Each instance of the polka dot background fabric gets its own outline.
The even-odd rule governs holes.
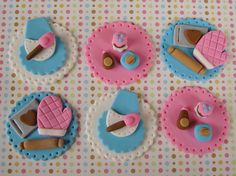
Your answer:
[[[1,0],[0,5],[0,135],[1,139],[0,152],[0,175],[70,175],[136,175],[161,175],[166,176],[173,175],[184,176],[188,175],[217,176],[227,176],[236,175],[236,145],[235,141],[236,129],[235,111],[236,94],[236,2],[231,0],[126,0],[109,1],[105,0],[36,0]],[[94,30],[105,22],[113,22],[119,20],[131,21],[143,27],[151,37],[155,47],[154,64],[147,77],[125,87],[142,95],[144,99],[150,103],[156,111],[159,122],[162,105],[173,90],[186,85],[200,85],[210,90],[224,102],[229,112],[230,120],[230,128],[228,138],[224,140],[222,145],[213,152],[202,156],[187,154],[180,151],[168,141],[158,121],[157,137],[155,143],[144,156],[134,161],[122,162],[115,162],[104,158],[96,154],[89,145],[85,131],[85,117],[90,106],[100,97],[107,93],[115,92],[118,88],[114,86],[109,86],[94,78],[86,63],[84,49],[87,39]],[[5,132],[7,117],[15,103],[23,96],[36,91],[49,91],[63,95],[77,111],[78,118],[80,125],[76,141],[70,150],[60,157],[46,162],[29,160],[18,154],[9,144]],[[27,19],[42,16],[50,17],[54,21],[65,26],[72,31],[77,39],[79,56],[76,66],[65,78],[52,85],[45,86],[28,84],[21,80],[17,73],[13,73],[9,65],[8,47],[12,36],[15,32],[23,28]],[[161,60],[159,47],[162,31],[172,22],[186,17],[202,18],[212,24],[225,33],[228,39],[227,49],[230,54],[230,59],[220,74],[210,80],[203,82],[193,82],[182,79],[172,74]]]

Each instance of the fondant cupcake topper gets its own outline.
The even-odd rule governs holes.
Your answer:
[[[64,101],[61,97],[45,92],[36,92],[22,98],[16,105],[12,110],[12,112],[9,116],[9,121],[6,125],[7,130],[6,133],[9,138],[9,142],[13,145],[15,150],[21,154],[26,156],[26,158],[31,158],[37,160],[46,160],[54,158],[64,153],[73,143],[76,137],[78,124],[77,126],[76,115],[69,107],[69,104]]]
[[[213,106],[211,104],[204,102],[200,102],[200,104],[199,102],[195,108],[195,111],[198,117],[206,117],[212,114],[213,110]]]
[[[117,51],[121,52],[128,48],[127,42],[127,38],[126,34],[119,32],[117,34],[116,32],[113,36],[112,41],[113,49]]]

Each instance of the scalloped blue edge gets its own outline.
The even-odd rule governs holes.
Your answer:
[[[105,147],[109,148],[108,149],[117,153],[125,153],[136,149],[141,143],[144,140],[145,136],[145,130],[143,120],[140,120],[140,122],[135,132],[132,134],[128,136],[124,137],[119,137],[115,136],[111,133],[106,131],[106,121],[107,111],[101,114],[98,120],[97,127],[98,137],[99,139]]]
[[[173,23],[166,29],[163,32],[162,38],[160,44],[160,54],[162,59],[172,73],[184,79],[195,81],[195,80],[202,81],[208,80],[215,76],[217,74],[222,70],[223,66],[223,65],[220,66],[213,69],[209,70],[206,71],[205,75],[201,75],[196,73],[189,69],[174,58],[167,52],[167,48],[171,45],[174,45],[173,38],[173,33],[175,25],[180,24],[186,24],[200,26],[208,27],[210,31],[211,30],[215,30],[216,28],[212,25],[205,21],[201,19],[185,18]],[[193,56],[192,51],[193,53],[193,49],[176,46],[178,48],[179,48],[189,55]]]
[[[38,134],[38,130],[37,129],[27,137],[24,139],[17,135],[17,134],[11,126],[9,122],[6,123],[6,133],[9,139],[9,143],[14,146],[13,147],[20,155],[24,155],[25,157],[29,159],[40,160],[47,160],[52,159],[61,155],[69,149],[76,139],[77,133],[78,124],[77,117],[76,113],[66,101],[61,97],[64,107],[69,107],[71,108],[73,113],[72,116],[72,120],[69,127],[68,127],[66,135],[62,137],[65,141],[65,145],[63,147],[46,150],[33,150],[29,151],[25,150],[21,150],[17,147],[19,143],[28,139],[39,138],[46,138],[48,137],[41,136]],[[55,94],[48,92],[36,92],[26,96],[25,96],[19,101],[18,101],[8,117],[9,119],[33,99],[36,98],[37,100],[41,100],[45,97],[51,95],[55,95]]]

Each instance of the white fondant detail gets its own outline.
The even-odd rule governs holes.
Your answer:
[[[113,49],[119,52],[122,52],[128,48],[128,46],[126,45],[120,48],[119,48],[114,45],[113,44]]]
[[[56,23],[49,22],[52,28],[55,35],[59,37],[63,41],[67,51],[67,58],[65,62],[64,66],[55,72],[49,75],[36,75],[26,70],[21,63],[18,55],[19,49],[19,48],[22,44],[23,41],[24,43],[24,32],[23,30],[16,33],[13,37],[9,47],[9,62],[11,67],[14,71],[18,75],[24,80],[34,83],[36,85],[41,84],[43,85],[55,83],[58,80],[62,79],[76,64],[75,64],[78,58],[77,45],[76,39],[75,38],[70,31],[69,31],[64,27]]]
[[[197,60],[201,63],[208,69],[212,69],[215,67],[200,53],[202,52],[199,52],[196,48],[193,50],[193,54]]]
[[[157,134],[157,120],[155,112],[151,106],[141,98],[139,100],[139,104],[140,116],[142,119],[144,123],[145,131],[145,137],[141,144],[134,150],[128,152],[122,153],[116,153],[113,151],[107,149],[101,142],[98,137],[97,130],[97,125],[98,119],[102,112],[109,110],[113,101],[116,96],[115,92],[114,94],[109,94],[102,97],[96,101],[95,102],[89,109],[89,111],[85,119],[85,123],[86,133],[88,136],[88,141],[91,147],[100,155],[112,160],[119,161],[133,160],[138,157],[142,156],[144,153],[148,151],[153,144]]]
[[[34,60],[39,61],[43,61],[48,59],[54,54],[56,46],[56,42],[54,42],[54,43],[51,47],[47,48],[45,48],[33,58],[31,59]],[[38,40],[25,39],[24,42],[24,46],[27,54],[31,52],[35,47],[39,45]]]
[[[42,128],[38,128],[38,131],[40,135],[53,136],[60,136],[60,137],[65,135],[66,131],[67,130],[61,129],[50,129]]]
[[[130,135],[134,133],[136,130],[138,126],[138,123],[136,126],[132,127],[128,127],[126,126],[124,127],[111,132],[114,135],[118,137],[125,137]],[[123,120],[123,115],[121,115],[111,109],[109,110],[108,111],[106,119],[106,123],[107,127],[119,121]]]

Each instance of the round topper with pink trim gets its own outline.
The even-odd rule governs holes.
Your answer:
[[[176,144],[178,148],[188,153],[198,154],[202,154],[206,153],[211,152],[220,145],[222,144],[226,136],[229,126],[228,115],[223,103],[218,100],[212,93],[205,89],[200,87],[196,87],[184,87],[177,90],[172,93],[164,104],[161,117],[161,121],[162,127],[168,137],[175,146]],[[194,133],[194,127],[201,124],[205,124],[209,125],[212,129],[212,135],[210,140],[205,142],[200,142],[195,138]],[[183,107],[187,108],[191,124],[188,129],[182,130],[177,127],[176,122],[178,119],[178,115],[180,111]],[[195,112],[195,108],[199,102],[208,102],[214,109],[211,114],[204,118],[199,118]]]
[[[117,22],[108,23],[96,29],[91,35],[88,40],[86,48],[86,55],[88,64],[94,75],[99,78],[103,81],[110,84],[114,84],[118,86],[122,85],[126,85],[135,81],[147,75],[152,65],[153,50],[154,51],[152,43],[149,37],[145,31],[141,28],[133,23],[119,21]],[[120,63],[120,59],[122,54],[123,53],[113,49],[113,37],[115,37],[117,33],[126,35],[121,38],[128,43],[127,51],[128,49],[136,53],[140,58],[140,63],[138,67],[132,70],[125,69]],[[103,55],[104,51],[113,55],[115,59],[115,64],[113,68],[108,70],[103,68]]]

